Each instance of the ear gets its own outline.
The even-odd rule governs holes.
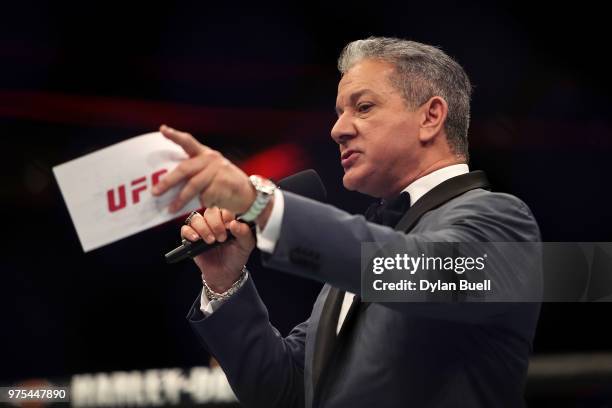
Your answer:
[[[434,96],[419,108],[421,121],[420,122],[420,127],[419,138],[422,143],[427,143],[432,142],[437,135],[440,134],[443,129],[448,113],[448,104],[441,96]]]

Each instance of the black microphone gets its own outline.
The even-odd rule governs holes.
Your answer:
[[[278,182],[278,187],[284,190],[315,200],[323,202],[326,201],[327,193],[322,181],[316,171],[312,169],[308,169],[289,176],[283,179]],[[224,243],[218,241],[208,245],[203,239],[192,242],[185,239],[180,246],[165,254],[166,263],[175,263],[188,258],[192,258],[204,252]],[[227,232],[227,241],[235,238],[228,230]],[[252,225],[253,230],[256,227]]]

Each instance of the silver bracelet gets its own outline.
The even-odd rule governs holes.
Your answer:
[[[208,285],[204,279],[202,279],[203,284],[203,288],[205,292],[206,296],[209,300],[224,300],[230,297],[237,292],[242,285],[246,279],[248,270],[247,272],[246,266],[243,266],[240,277],[236,280],[229,289],[222,293],[218,293],[212,290]]]

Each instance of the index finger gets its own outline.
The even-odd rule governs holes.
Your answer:
[[[184,132],[179,131],[168,126],[164,124],[160,126],[160,132],[167,138],[182,147],[185,152],[191,157],[195,156],[201,152],[205,147],[194,138],[191,134]]]

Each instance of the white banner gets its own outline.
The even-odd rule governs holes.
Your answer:
[[[162,177],[187,157],[182,148],[166,138],[159,131],[138,136],[54,167],[53,170],[84,251],[87,252],[160,224],[201,207],[197,197],[176,213],[170,214],[167,209],[183,185],[177,186],[170,190],[160,197],[151,196],[150,190]]]

